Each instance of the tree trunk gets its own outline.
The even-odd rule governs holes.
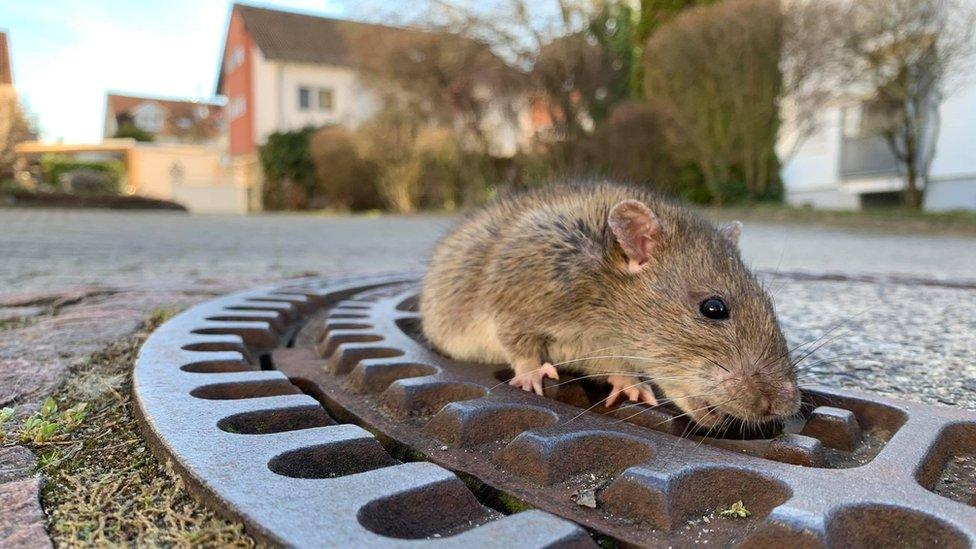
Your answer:
[[[906,181],[906,188],[904,194],[904,201],[907,208],[919,210],[922,208],[922,190],[918,184],[918,176],[914,166],[907,166]]]

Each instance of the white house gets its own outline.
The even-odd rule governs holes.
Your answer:
[[[382,107],[380,96],[372,90],[357,60],[370,53],[361,50],[376,41],[394,41],[421,31],[349,21],[238,4],[233,4],[218,77],[217,92],[227,98],[225,113],[229,137],[229,154],[236,176],[258,184],[261,177],[256,152],[271,133],[336,124],[354,128],[373,116]],[[518,129],[502,123],[499,117],[489,116],[485,123],[492,139],[506,142],[494,147],[505,156],[514,154],[521,134]]]
[[[836,209],[851,209],[896,203],[905,183],[898,173],[898,166],[883,139],[873,130],[871,100],[862,98],[839,101],[819,113],[815,132],[802,142],[794,154],[786,158],[781,173],[785,189],[786,201],[790,204]],[[924,205],[928,211],[976,210],[976,75],[963,76],[958,87],[939,107],[940,122]],[[787,130],[781,143],[792,138]]]

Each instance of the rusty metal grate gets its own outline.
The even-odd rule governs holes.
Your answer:
[[[635,406],[580,413],[607,394],[584,382],[548,387],[546,399],[501,384],[505,368],[456,362],[434,353],[420,338],[413,279],[393,277],[329,284],[321,282],[235,295],[201,305],[165,324],[147,341],[136,367],[135,390],[149,436],[211,501],[272,542],[295,545],[423,541],[449,544],[592,545],[593,537],[644,546],[717,545],[843,547],[900,545],[970,547],[976,541],[976,414],[823,389],[807,392],[803,418],[774,434],[755,433],[743,440],[677,436],[689,427],[666,411]],[[747,518],[724,518],[717,511],[740,500],[752,514]]]

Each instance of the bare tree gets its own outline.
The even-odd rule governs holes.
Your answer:
[[[874,107],[883,114],[877,131],[883,136],[898,163],[905,182],[904,200],[907,207],[922,208],[932,162],[935,156],[940,124],[939,108],[972,60],[976,22],[976,10],[957,0],[850,0],[840,14],[843,18],[836,27],[843,30],[842,51],[844,63],[851,73],[855,88],[863,89],[872,98]]]

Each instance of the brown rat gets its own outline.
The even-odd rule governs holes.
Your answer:
[[[689,210],[644,190],[606,183],[585,186],[555,186],[503,199],[467,218],[440,241],[434,251],[419,299],[424,335],[443,353],[461,360],[510,363],[516,374],[510,384],[541,394],[543,377],[558,378],[557,368],[588,374],[606,374],[614,389],[606,403],[610,405],[622,394],[631,399],[656,404],[652,388],[641,380],[652,380],[667,397],[702,426],[717,426],[728,416],[755,423],[794,414],[801,406],[795,371],[769,297],[741,260],[737,245],[741,224],[736,222],[719,229]]]

